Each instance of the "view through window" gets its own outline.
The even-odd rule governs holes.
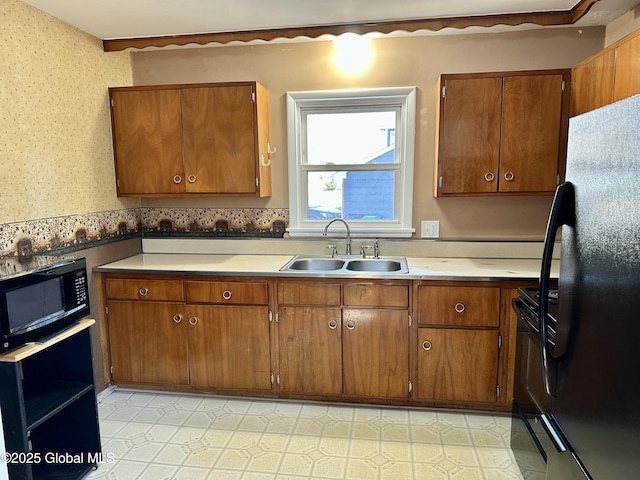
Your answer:
[[[357,111],[344,113],[316,113],[307,115],[307,167],[308,203],[307,218],[313,220],[339,218],[349,219],[390,220],[394,218],[395,186],[395,145],[396,111]]]

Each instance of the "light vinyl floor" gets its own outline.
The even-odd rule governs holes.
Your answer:
[[[296,480],[307,479],[330,480],[342,479],[353,480],[523,480],[509,447],[510,418],[506,416],[443,412],[420,409],[298,402],[117,390],[102,399],[98,406],[104,461],[87,479],[132,480]],[[527,472],[527,479],[539,478],[533,472]]]

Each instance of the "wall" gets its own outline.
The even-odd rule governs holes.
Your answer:
[[[285,93],[291,91],[398,86],[418,86],[418,110],[416,143],[413,226],[419,231],[420,220],[440,220],[441,239],[465,239],[538,240],[542,238],[551,201],[551,197],[461,198],[435,199],[432,195],[436,98],[435,85],[440,73],[449,73],[559,68],[569,68],[603,47],[604,27],[579,29],[569,28],[525,31],[508,33],[387,38],[372,40],[375,61],[363,75],[348,76],[336,70],[332,62],[333,42],[320,41],[145,51],[132,53],[134,84],[151,84],[257,80],[270,90],[271,143],[279,149],[273,161],[273,197],[266,199],[144,199],[141,204],[146,207],[187,207],[210,208],[233,207],[287,208],[288,204]]]
[[[638,5],[610,23],[606,26],[605,46],[609,46],[628,34],[636,30],[640,29],[640,5]]]
[[[111,84],[132,83],[131,58],[128,52],[109,54],[102,52],[102,41],[17,0],[3,0],[0,4],[0,135],[0,169],[2,180],[0,195],[0,255],[15,253],[19,240],[27,240],[33,250],[53,248],[106,237],[115,232],[120,224],[120,233],[137,230],[139,199],[116,199],[107,89]]]
[[[89,271],[95,266],[141,252],[139,199],[117,199],[115,189],[107,89],[112,84],[132,84],[131,60],[129,52],[111,54],[103,53],[101,41],[17,0],[1,0],[0,6],[0,171],[2,181],[0,192],[0,256],[35,253],[53,250],[59,253],[75,252],[86,257]],[[92,328],[96,381],[99,390],[104,388],[99,326]],[[97,316],[97,294],[91,272],[89,282],[92,315]]]

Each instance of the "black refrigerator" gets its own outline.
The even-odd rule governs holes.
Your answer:
[[[640,95],[639,95],[570,119],[568,142],[566,182],[557,188],[548,222],[540,282],[540,298],[546,298],[550,285],[549,274],[553,244],[559,228],[561,232],[561,245],[556,324],[549,326],[548,302],[539,302],[540,364],[544,388],[549,396],[550,409],[542,414],[542,423],[559,453],[548,456],[546,480],[636,480],[640,478]]]

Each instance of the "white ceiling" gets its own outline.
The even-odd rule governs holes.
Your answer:
[[[436,18],[550,11],[568,11],[577,4],[579,0],[22,0],[29,4],[101,39],[110,39],[237,31],[380,21]],[[605,25],[637,5],[640,0],[599,0],[577,25]]]

